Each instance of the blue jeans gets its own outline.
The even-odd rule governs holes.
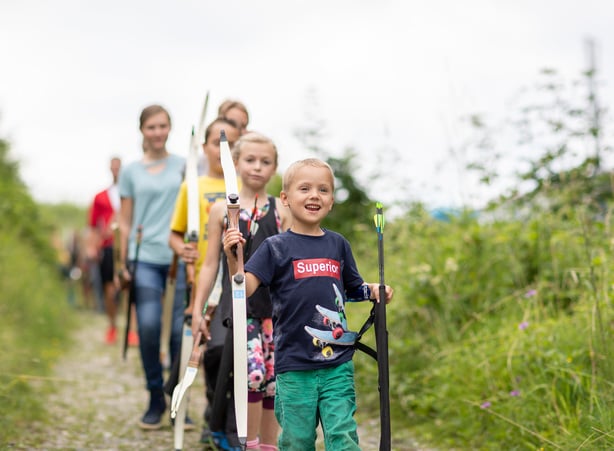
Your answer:
[[[140,344],[139,344],[142,363],[148,391],[162,389],[163,383],[162,365],[160,361],[160,347],[162,300],[169,268],[169,266],[138,261],[135,278],[136,300],[136,311]],[[185,272],[181,266],[177,272],[177,277],[174,301],[170,351],[172,358],[179,353],[181,340],[185,292]]]
[[[350,361],[334,367],[312,370],[284,372],[276,375],[275,413],[282,429],[278,443],[279,451],[315,451],[316,427],[321,421],[326,451],[361,451],[358,443],[357,426],[353,417],[356,409],[354,382],[354,363]]]

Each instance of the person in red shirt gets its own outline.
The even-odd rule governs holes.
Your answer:
[[[95,195],[89,214],[90,240],[90,251],[98,261],[103,291],[105,311],[109,322],[105,340],[107,344],[114,344],[117,339],[117,328],[116,324],[117,310],[117,297],[119,286],[115,276],[113,245],[113,231],[116,226],[116,214],[119,210],[120,200],[117,184],[118,177],[121,166],[121,160],[115,156],[110,162],[110,169],[113,179],[112,185]],[[138,337],[132,329],[129,334],[129,343],[135,345],[138,341]]]

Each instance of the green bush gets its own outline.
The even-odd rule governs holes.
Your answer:
[[[0,338],[0,412],[0,444],[7,444],[24,433],[32,420],[44,416],[44,403],[40,396],[47,385],[37,383],[49,376],[52,365],[67,343],[72,322],[66,291],[57,268],[54,249],[50,246],[50,232],[54,227],[41,219],[39,206],[32,200],[17,174],[17,165],[8,160],[8,146],[0,139],[0,227]]]
[[[591,217],[587,208],[535,215],[529,220],[482,221],[469,214],[444,222],[435,221],[418,206],[404,217],[386,225],[386,281],[395,288],[395,299],[388,307],[393,435],[408,432],[443,449],[602,449],[612,449],[614,440],[609,434],[613,425],[609,405],[614,396],[611,340],[613,312],[609,299],[612,292],[611,223]],[[368,390],[377,385],[375,363],[357,356],[357,385],[364,411],[373,412],[377,407],[377,393]],[[354,248],[366,279],[376,280],[375,232],[357,239]]]

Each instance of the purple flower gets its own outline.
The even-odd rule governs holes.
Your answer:
[[[520,392],[517,390],[512,390],[509,394],[510,396],[515,397],[520,396]]]
[[[529,325],[530,324],[526,321],[522,321],[518,326],[519,330],[525,330]]]
[[[526,298],[530,298],[536,295],[538,290],[532,289],[528,291],[527,291],[524,296]]]
[[[487,401],[486,401],[480,405],[480,408],[483,409],[487,409],[491,406],[491,402]]]

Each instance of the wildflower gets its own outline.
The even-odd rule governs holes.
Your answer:
[[[453,272],[457,272],[458,270],[458,265],[454,258],[448,257],[445,262],[445,272],[448,273]]]
[[[532,289],[528,291],[527,291],[524,296],[526,298],[530,298],[536,295],[538,290]]]
[[[518,326],[519,330],[524,330],[528,328],[529,324],[527,321],[522,321]]]
[[[432,270],[431,266],[426,263],[421,263],[420,265],[411,267],[409,269],[409,273],[415,275],[418,282],[421,283],[426,283],[430,281],[428,276]]]
[[[410,274],[430,273],[432,268],[429,264],[425,263],[422,263],[417,266],[410,267],[409,270]]]
[[[513,397],[517,397],[521,395],[520,394],[519,390],[513,390],[508,394]]]
[[[439,285],[442,281],[442,277],[438,275],[431,278],[431,284],[434,286]]]
[[[491,407],[491,402],[487,401],[486,401],[480,405],[480,408],[483,409],[489,409],[487,408]]]
[[[572,363],[573,359],[571,356],[567,356],[566,360],[567,362],[568,363]]]

